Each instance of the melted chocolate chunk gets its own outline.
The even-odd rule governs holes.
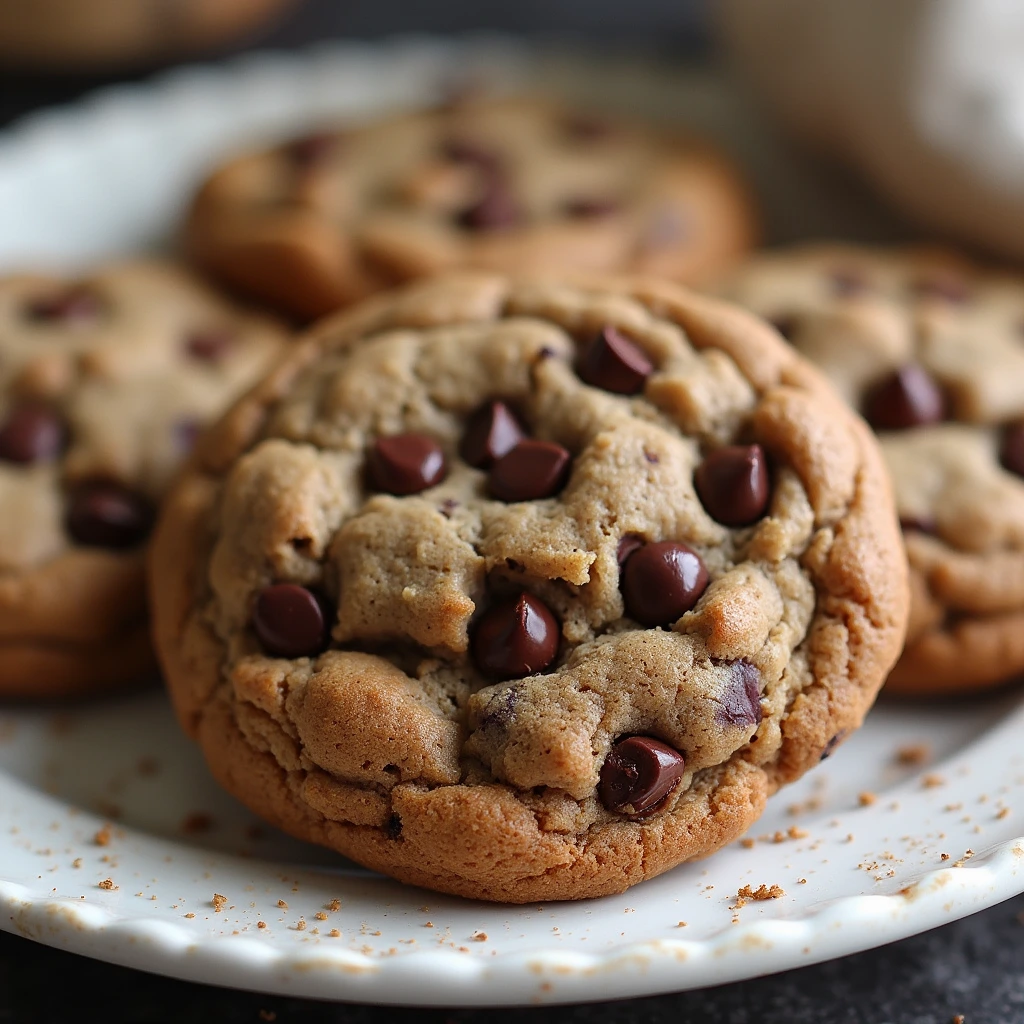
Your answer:
[[[257,596],[253,609],[252,624],[263,648],[273,656],[287,658],[313,656],[322,652],[328,644],[327,616],[320,598],[307,588],[291,583],[279,583],[265,587]]]
[[[763,715],[760,699],[761,675],[756,666],[746,659],[740,659],[728,664],[730,671],[728,680],[722,694],[721,701],[715,716],[717,723],[724,726],[744,727],[760,724]]]
[[[489,478],[490,493],[500,501],[515,502],[543,499],[558,493],[566,485],[571,465],[571,456],[567,449],[553,442],[529,439],[521,442],[493,464]]]
[[[551,664],[557,656],[560,638],[560,626],[552,612],[537,598],[525,591],[516,598],[496,604],[486,611],[480,619],[473,634],[472,651],[475,662],[482,673],[494,679],[519,678],[541,672]]]
[[[22,464],[30,464],[55,459],[64,451],[67,441],[67,432],[65,424],[58,414],[42,404],[31,402],[14,407],[0,428],[0,460]]]
[[[578,370],[581,379],[592,386],[617,394],[632,395],[642,391],[646,381],[654,369],[652,362],[638,345],[612,326],[605,326],[587,347],[579,363]]]
[[[631,554],[625,562],[620,581],[627,614],[643,626],[669,626],[696,604],[709,582],[708,573],[699,555],[685,544],[671,541],[662,541],[643,546]]]
[[[644,817],[656,812],[679,783],[685,772],[685,760],[682,754],[664,742],[647,736],[632,736],[620,740],[612,747],[600,771],[599,796],[602,804],[610,811],[635,817]]]
[[[460,448],[460,453],[466,462],[477,468],[487,468],[518,445],[526,435],[516,417],[504,402],[495,400],[487,403],[470,417]]]
[[[446,475],[446,461],[440,445],[430,436],[418,434],[404,434],[378,438],[369,452],[367,463],[370,481],[375,489],[400,496],[419,493],[439,483]]]
[[[752,524],[764,516],[768,506],[770,495],[768,466],[763,448],[758,443],[747,446],[725,446],[710,453],[696,469],[694,479],[698,496],[710,516],[718,522],[731,527],[742,527]]]
[[[70,494],[65,522],[68,533],[78,543],[85,546],[122,550],[134,547],[146,538],[153,524],[155,511],[147,498],[118,484],[102,481],[79,484]]]
[[[938,423],[946,418],[946,402],[942,391],[938,384],[928,372],[917,364],[907,364],[869,390],[864,400],[864,416],[876,430],[901,430]]]

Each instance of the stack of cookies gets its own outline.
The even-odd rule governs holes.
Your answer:
[[[85,691],[144,676],[154,645],[176,711],[222,785],[271,823],[404,881],[466,896],[515,902],[607,895],[723,846],[746,831],[776,788],[800,777],[860,725],[891,669],[894,688],[922,693],[990,685],[1024,670],[1024,415],[1024,284],[982,276],[946,256],[831,249],[747,258],[755,237],[753,209],[739,173],[704,144],[534,100],[473,100],[380,123],[297,138],[217,168],[195,196],[183,233],[193,270],[139,262],[98,270],[72,283],[24,277],[0,282],[0,493],[9,526],[0,536],[1,692],[21,697]],[[202,274],[270,313],[247,311],[195,275]],[[277,316],[316,322],[294,341]],[[723,290],[732,303],[681,286]]]

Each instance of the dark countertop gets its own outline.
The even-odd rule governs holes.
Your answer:
[[[0,932],[0,1022],[61,1022],[83,1013],[109,1024],[178,1021],[254,1022],[275,1020],[283,1024],[388,1021],[422,1024],[511,1024],[515,1022],[601,1024],[692,1024],[718,1021],[741,1024],[950,1024],[961,1014],[965,1024],[1017,1024],[1024,1021],[1024,896],[919,937],[833,962],[774,976],[701,991],[602,1005],[519,1010],[392,1010],[241,993],[155,977],[50,949]],[[628,6],[608,0],[491,0],[482,5],[474,0],[376,0],[372,3],[309,0],[255,43],[290,46],[344,34],[369,38],[397,32],[495,30],[499,31],[577,33],[618,43],[646,41],[678,54],[699,55],[708,44],[700,0],[633,0]],[[41,106],[68,101],[97,86],[129,76],[85,76],[43,77],[0,71],[0,125]]]

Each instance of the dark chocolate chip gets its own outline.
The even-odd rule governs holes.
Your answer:
[[[371,483],[375,489],[397,495],[406,495],[418,493],[439,483],[446,474],[446,461],[440,445],[430,436],[412,433],[379,438],[375,442],[368,456],[368,468]]]
[[[552,496],[562,490],[568,478],[571,462],[571,456],[567,449],[554,442],[527,439],[519,443],[516,447],[494,462],[489,475],[489,488],[493,497],[506,502],[514,502],[535,500]]]
[[[227,328],[216,327],[195,330],[185,338],[185,352],[194,359],[204,362],[216,363],[221,361],[234,342],[234,332]]]
[[[303,170],[307,170],[323,164],[338,148],[340,143],[340,136],[333,133],[316,133],[291,141],[286,148],[287,155],[294,165]]]
[[[671,541],[662,541],[643,546],[630,555],[624,565],[620,582],[627,614],[641,624],[650,627],[670,625],[696,604],[709,582],[708,573],[699,555],[685,544]]]
[[[765,514],[770,498],[769,476],[766,456],[760,444],[743,446],[725,446],[709,453],[695,470],[694,481],[698,496],[710,516],[718,522],[729,527],[740,527],[752,524]]]
[[[967,302],[971,294],[970,286],[964,278],[955,272],[941,272],[937,271],[920,277],[913,282],[912,289],[919,297],[937,299],[953,304],[961,304]]]
[[[627,560],[635,551],[644,546],[645,542],[642,537],[635,534],[625,534],[620,539],[617,548],[617,560],[620,567],[624,565]]]
[[[576,219],[597,219],[610,216],[619,211],[621,204],[615,199],[608,197],[578,197],[567,200],[562,207],[566,216]]]
[[[26,308],[26,314],[30,320],[41,323],[85,324],[99,319],[103,311],[103,302],[95,292],[84,286],[74,286],[63,291],[38,297],[30,302]]]
[[[647,378],[653,371],[653,365],[641,348],[614,327],[606,325],[587,347],[579,363],[579,375],[587,384],[618,394],[631,395],[642,391]]]
[[[724,726],[746,727],[760,723],[763,715],[760,699],[761,675],[756,666],[746,659],[741,659],[727,663],[730,671],[715,717],[717,723]]]
[[[323,604],[317,595],[305,587],[290,583],[279,583],[266,586],[256,597],[252,615],[253,627],[264,649],[273,656],[288,658],[313,656],[323,651],[328,643],[327,618]]]
[[[473,231],[498,231],[508,229],[517,225],[523,220],[523,210],[508,186],[501,179],[494,177],[489,180],[482,196],[458,214],[456,220],[461,227]]]
[[[456,499],[446,498],[441,503],[439,510],[442,515],[446,518],[450,518],[455,509],[459,507],[459,503]]]
[[[826,744],[818,760],[823,761],[829,758],[843,741],[847,734],[848,730],[843,729],[832,736]]]
[[[501,164],[501,158],[494,150],[482,143],[465,138],[451,137],[441,143],[440,150],[443,157],[451,162],[475,166],[487,172],[495,172]]]
[[[400,814],[393,813],[389,815],[384,827],[385,832],[389,839],[396,841],[401,839],[403,826]]]
[[[1008,426],[1003,435],[1000,452],[1001,464],[1009,471],[1024,478],[1024,420]]]
[[[25,403],[14,408],[0,427],[0,460],[23,464],[28,464],[56,458],[65,449],[67,438],[66,428],[61,418],[51,409],[38,403]]]
[[[478,468],[487,468],[514,448],[526,435],[516,417],[504,402],[495,400],[487,403],[475,412],[469,420],[459,451],[466,463]]]
[[[557,655],[560,636],[560,626],[552,612],[537,598],[523,591],[518,597],[494,605],[483,614],[474,631],[472,646],[474,659],[481,672],[495,679],[519,678],[541,672],[551,664]]]
[[[478,720],[478,727],[482,729],[493,728],[505,728],[510,724],[515,714],[515,708],[518,703],[520,694],[518,684],[511,684],[490,698]]]
[[[79,484],[70,494],[65,523],[69,534],[77,543],[87,546],[121,550],[136,546],[147,537],[154,519],[154,507],[145,497],[118,484],[102,481]]]
[[[937,523],[933,516],[901,516],[899,521],[901,529],[904,533],[915,532],[930,534],[934,534],[937,529]]]
[[[946,402],[941,388],[928,372],[917,364],[907,364],[869,390],[864,401],[864,416],[876,430],[900,430],[939,423],[946,417]]]
[[[664,742],[647,736],[632,736],[617,741],[607,756],[600,772],[599,796],[602,803],[609,811],[642,818],[655,812],[677,786],[685,773],[685,760],[682,754]]]

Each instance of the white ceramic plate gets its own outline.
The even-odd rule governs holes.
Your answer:
[[[211,784],[197,751],[180,736],[158,689],[63,711],[0,711],[0,927],[89,956],[194,980],[297,995],[404,1004],[502,1004],[607,999],[708,985],[797,966],[884,943],[963,916],[1024,890],[1024,709],[1012,694],[946,707],[882,706],[832,760],[775,799],[749,839],[616,897],[585,903],[512,908],[462,901],[398,885],[266,829]],[[838,193],[816,171],[793,161],[723,84],[707,74],[680,74],[619,60],[531,55],[500,41],[447,44],[413,41],[385,47],[335,47],[299,57],[252,57],[222,69],[184,70],[147,87],[114,90],[82,105],[34,118],[0,140],[0,266],[79,265],[92,258],[165,243],[191,184],[218,152],[330,113],[348,115],[432,99],[458,76],[543,86],[697,124],[731,144],[751,164],[777,236],[823,233],[878,237],[891,230],[876,208]],[[782,889],[777,898],[738,907],[737,890],[748,885]]]

